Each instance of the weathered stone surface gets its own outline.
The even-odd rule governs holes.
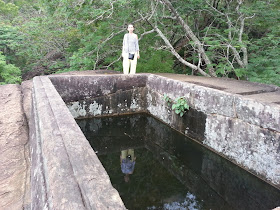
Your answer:
[[[0,171],[4,171],[0,175],[0,209],[30,209],[29,166],[29,151],[27,123],[25,117],[30,121],[30,132],[32,155],[34,166],[32,170],[32,209],[77,208],[101,208],[113,205],[114,209],[125,208],[118,195],[112,187],[108,177],[102,166],[82,134],[59,96],[52,85],[52,82],[70,109],[74,108],[79,115],[72,114],[76,117],[104,115],[147,111],[179,131],[202,142],[233,161],[280,188],[279,166],[280,162],[280,126],[280,100],[278,87],[228,80],[211,79],[179,75],[160,76],[148,74],[126,75],[101,75],[89,76],[87,72],[82,76],[50,76],[51,82],[45,77],[39,77],[33,80],[37,85],[33,92],[32,116],[30,116],[30,104],[32,81],[22,82],[21,88],[17,85],[8,85],[0,86]],[[165,102],[162,97],[165,93],[172,99],[183,96],[188,99],[191,109],[183,118],[178,117]]]
[[[205,122],[206,114],[202,112],[192,108],[188,111],[181,117],[172,110],[171,105],[168,105],[164,99],[163,95],[160,94],[154,91],[149,90],[147,96],[147,111],[154,116],[168,124],[173,128],[190,137],[202,142],[204,138]]]
[[[198,86],[180,81],[173,81],[170,79],[153,75],[148,77],[147,84],[148,88],[147,101],[147,110],[152,114],[165,122],[174,128],[187,135],[201,141],[205,144],[229,158],[234,162],[253,172],[257,175],[264,178],[280,188],[280,173],[279,169],[280,161],[280,135],[279,131],[280,121],[280,107],[276,104],[259,102],[245,97],[223,92],[219,90]],[[206,116],[206,123],[204,123],[205,130],[204,135],[199,134],[199,130],[195,131],[194,126],[190,128],[182,119],[174,117],[174,113],[167,106],[163,99],[165,93],[173,100],[177,97],[183,96],[189,101],[190,107],[205,114]]]
[[[65,103],[83,100],[90,98],[93,98],[107,95],[112,94],[118,91],[124,91],[133,89],[135,87],[145,87],[146,81],[146,75],[131,75],[125,76],[127,75],[107,75],[85,76],[54,76],[50,77],[52,82],[58,91]]]
[[[222,90],[225,92],[236,94],[245,95],[253,98],[259,100],[257,99],[261,99],[258,96],[259,93],[261,97],[265,97],[268,95],[272,94],[276,97],[272,98],[268,97],[266,102],[280,102],[280,98],[277,100],[277,96],[280,96],[280,87],[279,87],[275,85],[271,85],[253,82],[250,82],[242,80],[237,80],[229,78],[222,78],[218,77],[216,78],[212,77],[212,78],[201,76],[195,76],[178,74],[166,73],[156,73],[156,75],[159,75],[168,78],[181,81],[199,85],[205,87],[207,87],[218,90]]]
[[[237,162],[240,165],[248,169],[265,178],[276,185],[280,185],[280,167],[279,169],[280,161],[280,134],[245,122],[239,119],[230,118],[218,115],[208,115],[206,120],[205,137],[204,143],[218,152]]]
[[[28,209],[29,201],[28,190],[28,181],[29,179],[28,174],[29,166],[28,147],[26,146],[28,142],[28,136],[27,123],[25,119],[22,104],[21,90],[19,85],[2,85],[0,88],[0,105],[1,109],[0,116],[0,188],[0,209],[14,210],[21,209]]]
[[[41,209],[45,208],[54,209],[121,209],[125,208],[118,193],[112,186],[105,170],[94,152],[59,95],[50,81],[47,77],[37,77],[33,79],[33,106],[31,126],[31,153],[33,166],[31,173],[32,195],[32,209]]]
[[[117,114],[117,115],[130,112],[144,112],[146,107],[146,98],[145,96],[148,89],[140,87],[125,91],[116,91],[115,93],[93,98],[86,99],[81,101],[69,102],[66,104],[71,113],[74,118],[85,117],[112,115]]]
[[[32,93],[32,80],[30,80],[22,82],[21,86],[22,94],[22,98],[23,98],[22,100],[24,112],[26,116],[28,123],[30,119],[31,108],[32,96],[31,97]]]
[[[251,124],[256,125],[260,127],[270,129],[275,131],[280,132],[280,106],[276,104],[272,104],[263,102],[261,102],[251,99],[243,98],[241,97],[236,99],[235,104],[237,116],[240,119]]]
[[[257,93],[259,94],[246,95],[246,98],[250,98],[255,100],[263,102],[268,103],[268,102],[280,105],[280,90],[276,91],[271,92]],[[280,89],[280,87],[278,88]]]
[[[233,104],[235,99],[235,95],[227,93],[222,91],[200,86],[189,83],[176,80],[169,79],[161,76],[151,75],[148,77],[147,84],[148,88],[162,95],[166,94],[172,99],[174,100],[179,97],[185,97],[190,105],[195,109],[203,112],[207,114],[217,113],[218,114],[233,117],[235,116],[235,112]]]
[[[28,125],[29,125],[30,118],[31,112],[32,92],[32,80],[30,80],[22,82],[21,86],[22,100],[22,104],[25,118],[26,118]],[[31,207],[31,196],[30,177],[30,173],[31,169],[30,162],[30,143],[28,138],[28,142],[25,146],[25,155],[27,167],[26,170],[26,181],[25,196],[24,201],[25,199],[24,208],[25,209],[30,209]],[[27,129],[28,130],[29,130],[29,126],[26,125]]]
[[[212,114],[214,113],[230,117],[235,117],[235,113],[234,106],[235,95],[223,92],[219,90],[215,90],[208,88],[202,88],[198,86],[194,86],[192,90],[191,99],[193,103],[194,108],[203,112],[206,114]]]
[[[237,164],[244,167],[269,181],[275,185],[280,186],[280,180],[278,168],[279,164],[278,140],[280,135],[278,131],[280,123],[279,110],[280,106],[276,104],[260,102],[246,98],[246,90],[238,94],[227,93],[221,90],[224,88],[211,88],[208,83],[205,87],[196,82],[186,82],[181,79],[176,80],[156,75],[146,74],[140,75],[110,75],[109,77],[99,76],[94,78],[76,77],[68,77],[64,79],[59,77],[54,77],[51,79],[71,111],[74,117],[100,116],[121,113],[128,113],[137,111],[146,111],[182,133],[197,140],[227,157]],[[179,117],[164,100],[164,93],[174,101],[179,97],[186,97],[191,108],[187,111],[183,117]],[[242,87],[248,87],[251,92],[261,91],[262,84],[254,89],[254,85],[245,82]],[[266,91],[276,91],[277,87],[267,86]],[[131,105],[134,98],[137,102],[138,110]],[[258,151],[250,146],[254,145],[263,149]],[[253,155],[249,156],[246,151],[252,152]],[[261,140],[263,134],[267,140]],[[74,87],[67,87],[73,82]],[[267,157],[259,161],[263,156]]]

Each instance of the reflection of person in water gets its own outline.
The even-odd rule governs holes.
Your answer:
[[[122,172],[123,173],[125,174],[124,178],[125,182],[129,182],[129,174],[133,174],[133,170],[134,171],[136,157],[134,155],[134,149],[129,149],[127,150],[122,150],[121,153],[120,160],[121,164],[121,168]]]

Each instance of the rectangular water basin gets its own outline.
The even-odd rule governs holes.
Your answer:
[[[213,152],[189,138],[174,130],[165,124],[147,114],[136,114],[134,115],[125,115],[114,117],[107,117],[84,119],[76,120],[110,177],[112,184],[118,191],[125,205],[129,209],[255,209],[271,209],[280,205],[280,191],[222,157]],[[121,163],[124,159],[126,163],[130,163],[126,176],[121,169]]]

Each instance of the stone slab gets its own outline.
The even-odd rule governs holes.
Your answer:
[[[188,100],[189,105],[199,111],[201,111],[207,114],[214,113],[227,116],[234,117],[236,113],[233,105],[236,97],[235,95],[225,92],[207,87],[196,85],[195,84],[182,82],[181,80],[177,80],[155,75],[149,75],[147,82],[147,87],[163,96],[162,99],[165,94],[173,100],[175,101],[177,97],[184,97]]]
[[[115,93],[115,92],[120,91],[132,90],[135,87],[144,87],[146,83],[146,75],[127,75],[129,76],[116,74],[114,75],[104,75],[86,76],[80,75],[82,76],[54,76],[50,77],[50,79],[64,101],[65,103],[82,100],[90,98],[99,97]]]
[[[245,97],[250,98],[258,101],[265,102],[270,102],[276,104],[278,104],[280,107],[280,91],[274,91],[276,92],[271,92],[255,94],[249,95]]]
[[[30,131],[32,152],[31,153],[33,167],[31,171],[32,199],[32,209],[112,209],[125,209],[124,205],[118,193],[112,186],[105,170],[78,126],[48,77],[37,77],[33,79],[33,99],[31,120],[33,118]]]
[[[125,91],[116,91],[115,93],[106,95],[105,96],[95,97],[83,100],[73,102],[69,102],[66,104],[71,113],[74,118],[81,118],[97,116],[116,115],[130,113],[140,112],[144,112],[146,107],[146,98],[145,98],[147,90],[146,88],[141,87]]]
[[[271,103],[280,102],[280,87],[273,85],[264,84],[245,81],[226,78],[211,78],[199,76],[194,76],[178,74],[162,73],[157,73],[156,75],[164,76],[165,77],[176,80],[190,83],[214,89],[221,90],[225,92],[237,94],[246,96],[253,98],[257,100],[264,100]],[[262,97],[265,96],[265,99]]]
[[[216,151],[230,159],[236,161],[240,165],[263,178],[268,180],[276,185],[279,185],[280,175],[280,133],[271,131],[252,124],[247,123],[242,120],[235,118],[230,118],[218,115],[208,115],[206,122],[205,135],[205,139],[203,143],[214,149]]]
[[[28,175],[29,168],[28,140],[28,132],[27,123],[24,114],[22,104],[21,89],[19,85],[2,85],[0,88],[0,105],[1,109],[0,114],[0,186],[0,209],[11,209],[15,210],[20,209],[28,209],[30,198],[28,195],[29,190],[28,185],[29,176]]]

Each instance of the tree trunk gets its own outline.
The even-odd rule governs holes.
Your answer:
[[[161,30],[156,27],[154,29],[159,35],[163,40],[167,46],[170,50],[171,52],[180,62],[194,70],[196,70],[204,76],[210,77],[210,75],[209,75],[200,68],[198,67],[200,66],[196,66],[193,64],[188,62],[181,57],[176,51],[168,40],[161,31]]]
[[[169,0],[162,0],[171,12],[176,18],[183,27],[186,33],[195,44],[195,47],[197,47],[198,53],[201,54],[202,58],[206,64],[209,70],[209,74],[213,77],[216,77],[216,74],[214,69],[211,65],[211,62],[206,53],[201,43],[195,35],[190,28],[185,22],[179,15],[178,13],[172,5]]]

